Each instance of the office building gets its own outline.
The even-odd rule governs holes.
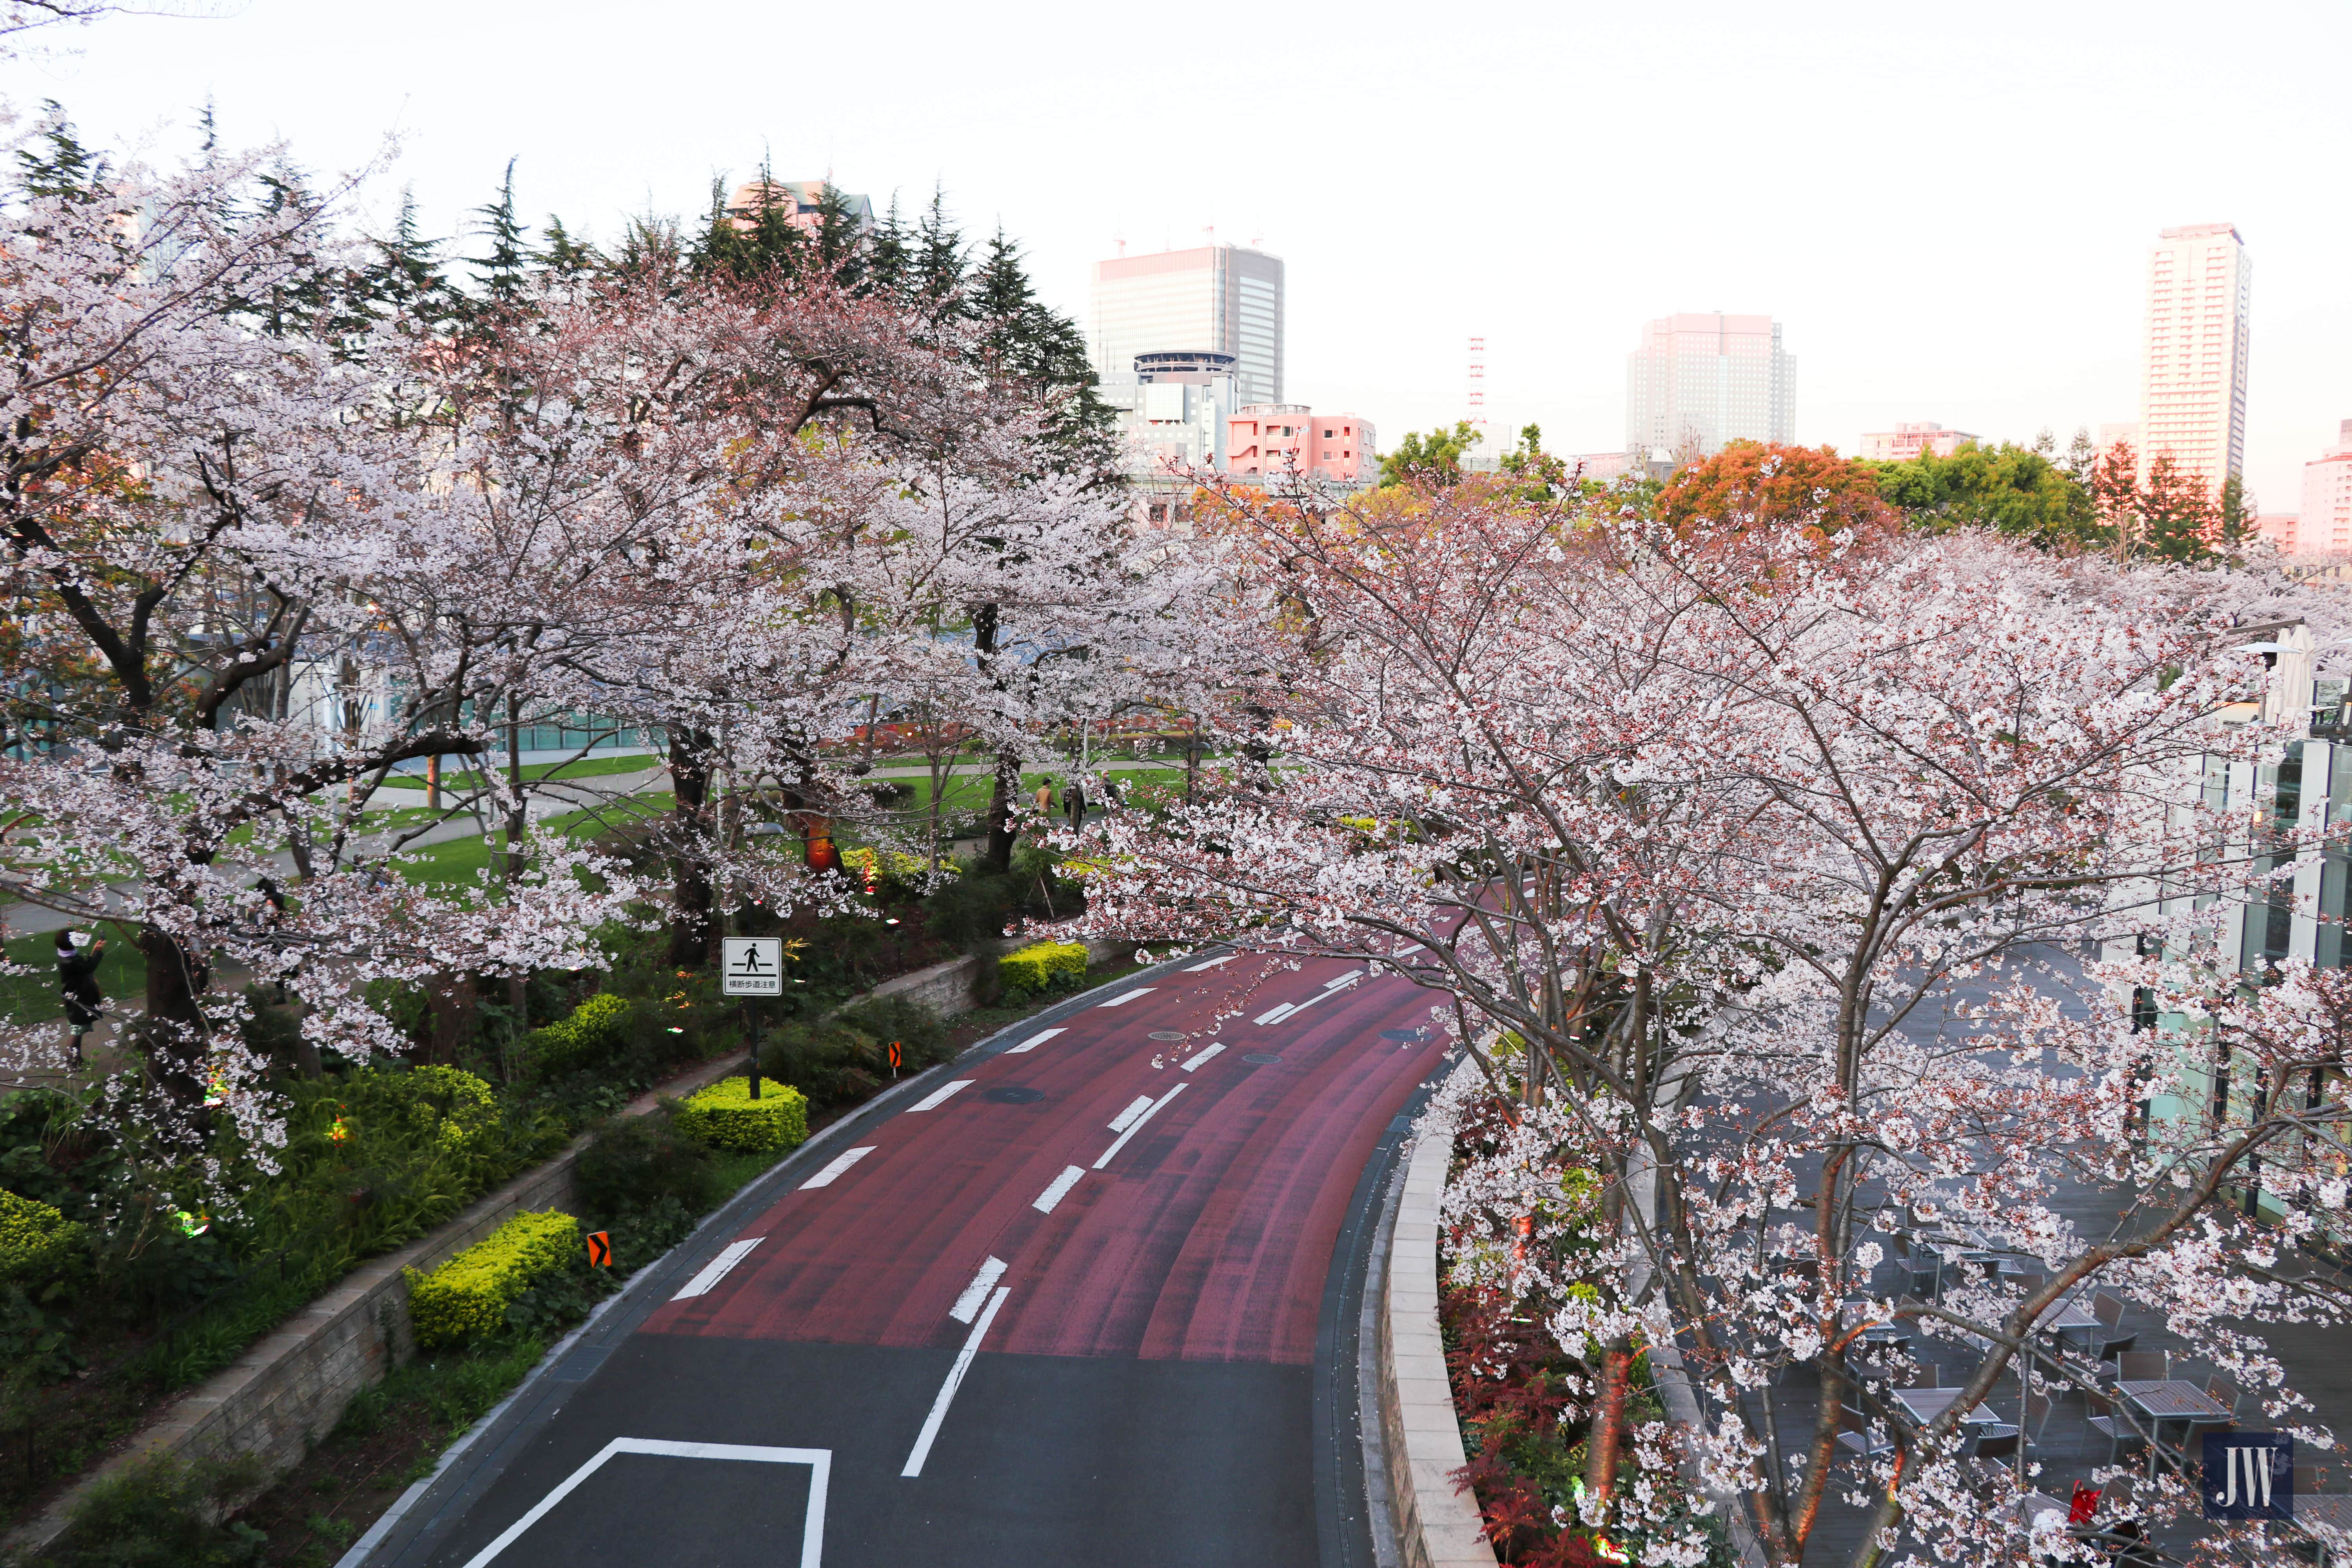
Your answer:
[[[1376,482],[1380,469],[1374,426],[1354,414],[1317,415],[1308,405],[1266,403],[1243,405],[1229,422],[1227,468],[1232,475],[1274,487],[1294,471],[1302,481],[1354,489]]]
[[[1935,423],[1897,423],[1893,431],[1864,433],[1860,458],[1875,461],[1907,461],[1930,452],[1940,458],[1950,458],[1961,445],[1978,441],[1975,434],[1950,429]]]
[[[1780,324],[1767,316],[1685,312],[1646,322],[1641,346],[1628,356],[1627,450],[1655,448],[1713,454],[1732,439],[1787,443],[1794,440],[1793,395],[1795,360],[1782,349]]]
[[[1139,354],[1171,352],[1204,352],[1233,356],[1237,394],[1243,403],[1280,402],[1284,388],[1284,263],[1277,258],[1232,244],[1101,260],[1094,265],[1088,331],[1092,364],[1098,375],[1125,374]]]
[[[2149,255],[2138,453],[2143,479],[2158,457],[2169,455],[2177,470],[2197,477],[2217,498],[2224,480],[2242,471],[2249,339],[2250,263],[2232,224],[2214,223],[2163,229]]]
[[[1223,468],[1229,422],[1239,405],[1234,380],[1234,356],[1201,351],[1156,353],[1136,355],[1131,370],[1099,376],[1097,395],[1116,412],[1124,460],[1123,470],[1149,515],[1159,521],[1181,520],[1188,510],[1194,472]]]
[[[2296,553],[2333,553],[2352,552],[2352,418],[2340,422],[2338,443],[2318,458],[2305,464],[2300,515],[2295,531]]]

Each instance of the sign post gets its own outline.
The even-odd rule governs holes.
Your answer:
[[[782,938],[779,937],[730,937],[723,939],[722,994],[744,997],[743,1007],[751,1061],[750,1097],[756,1101],[761,1097],[760,1040],[754,997],[782,995]]]

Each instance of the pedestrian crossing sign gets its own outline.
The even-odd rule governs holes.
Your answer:
[[[723,994],[731,996],[781,996],[782,988],[783,945],[782,937],[724,938],[723,942]]]

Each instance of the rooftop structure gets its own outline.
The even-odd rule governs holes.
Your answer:
[[[1359,489],[1375,482],[1380,469],[1374,426],[1355,414],[1318,415],[1307,405],[1267,403],[1243,405],[1229,422],[1227,469],[1233,475],[1274,486],[1294,471],[1301,480]]]

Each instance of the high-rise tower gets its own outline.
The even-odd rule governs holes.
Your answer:
[[[2163,229],[2149,257],[2139,441],[2141,475],[2160,455],[2169,455],[2179,472],[2195,475],[2217,496],[2224,480],[2242,471],[2249,341],[2250,262],[2232,224],[2214,223]]]
[[[1734,438],[1786,444],[1794,440],[1793,397],[1795,361],[1781,346],[1781,326],[1769,316],[1682,313],[1653,321],[1644,325],[1642,346],[1628,355],[1627,447],[1636,453],[1658,449],[1711,454]]]
[[[1235,245],[1211,245],[1150,255],[1123,257],[1094,263],[1089,332],[1090,355],[1097,374],[1128,373],[1139,354],[1180,352],[1233,354],[1240,402],[1281,402],[1284,389],[1284,263],[1278,258]]]

